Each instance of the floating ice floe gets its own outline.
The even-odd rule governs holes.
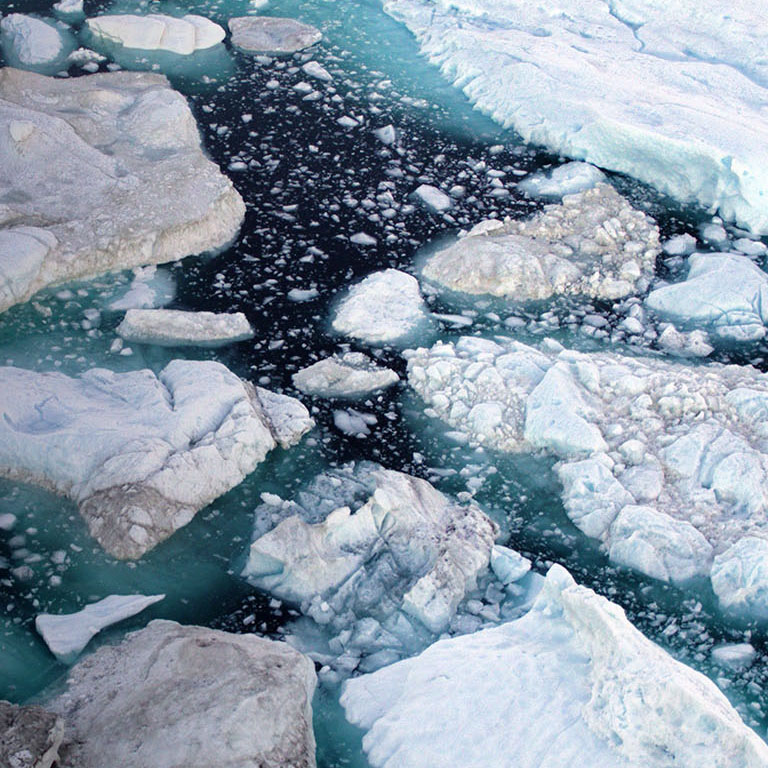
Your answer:
[[[414,197],[430,210],[437,213],[441,213],[450,209],[453,204],[451,198],[441,190],[434,186],[426,184],[421,184],[414,192]]]
[[[119,336],[129,342],[152,344],[163,346],[196,346],[213,347],[251,338],[255,334],[244,313],[229,313],[197,312],[162,309],[129,309],[116,331]]]
[[[430,323],[426,306],[420,294],[418,282],[414,277],[396,269],[388,269],[370,275],[351,288],[337,308],[332,324],[333,329],[338,333],[370,343],[397,343],[409,338],[420,331],[428,330]]]
[[[37,706],[18,706],[6,701],[0,701],[0,764],[9,768],[49,768],[58,762],[59,750],[64,734],[64,722],[60,717]]]
[[[214,46],[225,38],[225,32],[223,28],[207,18],[193,14],[176,17],[160,14],[135,15],[131,14],[101,15],[87,20],[86,25],[91,35],[104,42],[116,44],[132,49],[159,51],[165,51],[181,55],[188,55]]]
[[[566,195],[575,194],[592,188],[599,183],[605,182],[606,177],[599,169],[589,163],[575,162],[566,163],[548,172],[538,172],[527,177],[517,185],[519,189],[533,197],[549,198],[554,197],[561,198]]]
[[[714,335],[733,341],[754,341],[765,337],[768,320],[768,275],[747,256],[734,253],[695,253],[688,258],[689,272],[684,281],[659,288],[651,292],[645,300],[646,305],[658,315],[681,326],[702,328]]]
[[[0,20],[0,39],[6,59],[13,65],[24,66],[54,65],[62,61],[72,46],[70,36],[65,40],[61,30],[53,23],[38,18],[17,13],[11,13]]]
[[[341,701],[349,720],[366,731],[362,744],[374,768],[482,768],[505,765],[565,768],[587,764],[593,768],[626,768],[642,766],[693,768],[757,768],[768,764],[768,747],[744,722],[712,681],[668,655],[631,625],[621,608],[575,582],[562,566],[552,566],[532,610],[518,620],[466,636],[438,641],[422,654],[345,683]]]
[[[121,373],[95,368],[74,379],[59,373],[39,373],[8,366],[0,369],[0,474],[38,484],[74,499],[91,532],[105,550],[117,558],[138,558],[191,520],[197,511],[237,484],[261,462],[272,448],[293,446],[314,424],[299,401],[252,386],[219,363],[175,360],[156,375],[149,370]]]
[[[349,352],[324,359],[305,368],[293,375],[292,380],[297,389],[307,394],[322,397],[354,398],[363,396],[391,386],[399,381],[399,377],[393,370],[379,366],[364,354],[356,352]]]
[[[673,5],[650,0],[617,3],[600,0],[562,0],[555,9],[544,3],[535,6],[519,0],[384,0],[384,9],[407,25],[419,40],[423,51],[479,108],[505,127],[513,127],[526,141],[541,144],[564,155],[636,177],[681,201],[693,201],[757,232],[768,232],[768,123],[764,108],[768,71],[763,54],[764,16],[760,3],[744,2],[724,13],[704,0],[687,0]],[[738,115],[739,130],[734,130],[734,116]]]
[[[292,53],[312,46],[322,38],[322,33],[314,27],[288,18],[248,16],[233,18],[228,22],[233,44],[244,51],[258,53]]]
[[[164,599],[165,595],[144,596],[140,595],[111,595],[101,600],[91,604],[76,613],[55,615],[51,614],[39,614],[35,621],[35,627],[52,653],[63,663],[71,664],[84,649],[93,637],[103,629],[141,612],[146,608]]]
[[[542,300],[557,295],[582,295],[595,298],[616,299],[645,289],[654,272],[656,256],[659,252],[659,232],[654,222],[641,212],[636,210],[608,184],[600,184],[592,189],[565,197],[562,204],[547,206],[542,213],[529,220],[480,223],[467,236],[429,257],[422,270],[423,278],[451,291],[473,295],[486,294],[515,301]]]
[[[197,125],[184,97],[171,89],[163,76],[136,72],[101,73],[85,77],[57,79],[9,68],[0,69],[0,159],[8,186],[0,214],[0,310],[27,299],[44,286],[146,264],[165,262],[224,245],[235,235],[244,216],[244,203],[231,183],[202,152]]]
[[[556,341],[545,340],[539,350],[500,336],[494,341],[472,338],[408,352],[408,381],[426,403],[429,415],[440,418],[472,444],[509,452],[543,451],[559,459],[554,471],[562,484],[562,499],[570,519],[587,535],[602,541],[613,561],[675,584],[708,576],[724,610],[768,618],[768,378],[751,367],[714,365],[691,367],[654,358],[638,358],[607,352],[585,354],[563,349]]]
[[[59,0],[59,2],[54,3],[53,8],[54,13],[63,18],[69,20],[77,20],[84,17],[84,0]]]
[[[116,766],[123,768],[172,768],[176,766],[255,765],[271,768],[298,766],[312,768],[316,765],[311,702],[317,679],[312,662],[284,643],[246,634],[234,634],[167,621],[153,621],[143,630],[129,634],[119,646],[103,647],[77,664],[69,673],[67,689],[45,706],[63,717],[66,724],[64,743],[68,765],[89,768]]]
[[[484,606],[490,619],[498,621],[507,589],[515,608],[525,590],[515,583],[527,575],[531,564],[511,550],[493,545],[498,528],[475,504],[458,505],[425,481],[365,462],[321,475],[291,503],[270,495],[256,513],[255,536],[242,574],[251,584],[293,604],[314,621],[315,632],[325,631],[323,642],[311,642],[312,630],[301,623],[291,632],[315,659],[348,673],[357,668],[369,670],[416,652],[445,630],[470,631],[483,623],[477,616],[457,615],[458,606],[480,585],[495,579],[495,604]]]

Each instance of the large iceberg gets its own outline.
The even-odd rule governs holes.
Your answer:
[[[63,768],[147,768],[208,768],[212,766],[259,766],[263,768],[312,768],[316,765],[311,703],[317,679],[312,662],[285,644],[249,634],[240,635],[167,621],[153,621],[145,629],[128,635],[119,646],[103,647],[77,664],[69,673],[67,689],[46,706],[64,717],[66,727],[60,762]]]
[[[519,620],[465,636],[439,641],[417,657],[346,682],[341,700],[349,720],[367,731],[362,743],[374,768],[484,768],[494,766],[565,768],[588,765],[592,768],[701,768],[759,768],[768,764],[768,746],[744,724],[726,698],[707,677],[676,661],[632,626],[621,608],[575,582],[565,569],[553,565],[533,608]]]
[[[768,618],[768,571],[761,563],[768,546],[768,376],[748,367],[716,365],[691,367],[654,358],[631,357],[610,352],[584,353],[566,350],[554,340],[545,340],[539,349],[508,339],[463,338],[457,343],[438,343],[431,349],[408,351],[408,381],[428,405],[427,413],[445,421],[473,444],[508,452],[543,451],[559,459],[554,469],[562,485],[562,499],[569,517],[585,534],[602,541],[613,560],[665,581],[680,583],[709,576],[724,609]]]
[[[764,110],[768,73],[763,50],[765,12],[758,2],[742,2],[728,7],[727,12],[702,0],[669,3],[658,0],[562,0],[536,4],[519,0],[383,0],[386,11],[406,24],[417,37],[425,54],[481,109],[504,126],[513,128],[527,141],[543,145],[562,154],[635,177],[684,202],[693,201],[756,232],[768,233],[768,122]]]
[[[0,165],[3,169],[3,200],[0,211],[0,310],[25,300],[44,286],[136,266],[166,262],[223,245],[234,237],[244,216],[244,203],[230,182],[203,153],[196,123],[184,97],[171,89],[163,75],[133,72],[115,72],[60,80],[10,68],[0,69]]]
[[[514,301],[542,300],[557,295],[582,295],[594,298],[617,299],[646,288],[654,273],[656,256],[660,253],[658,228],[650,218],[635,209],[608,184],[600,184],[581,193],[565,196],[561,204],[547,206],[544,212],[529,220],[481,223],[465,237],[432,255],[424,265],[422,273],[425,279],[451,291],[470,294],[486,294]]]
[[[92,534],[112,556],[136,559],[188,523],[200,509],[239,483],[273,448],[293,446],[314,424],[305,408],[297,400],[250,385],[219,363],[175,360],[156,375],[148,370],[120,373],[95,368],[74,379],[59,373],[40,373],[7,366],[0,369],[0,475],[36,483],[76,500]]]

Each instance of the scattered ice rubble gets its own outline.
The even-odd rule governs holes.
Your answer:
[[[247,52],[260,53],[292,53],[312,46],[322,38],[322,32],[311,26],[289,18],[247,16],[230,19],[228,23],[232,38],[233,45]]]
[[[413,276],[392,268],[370,275],[350,289],[337,308],[332,324],[333,330],[344,335],[374,344],[399,343],[428,328],[430,324],[428,312],[419,290],[418,282]]]
[[[209,48],[221,42],[225,37],[224,29],[207,18],[193,14],[176,17],[160,14],[135,15],[131,14],[100,15],[86,20],[86,25],[89,31],[97,40],[121,45],[127,48],[146,50],[160,50],[182,55],[188,55],[200,50]]]
[[[0,36],[6,58],[12,63],[24,66],[32,66],[54,64],[63,58],[71,46],[55,23],[46,21],[36,17],[13,13],[2,18],[0,22]]]
[[[346,675],[355,670],[369,671],[419,651],[443,631],[464,632],[516,615],[537,585],[533,573],[525,583],[518,583],[529,573],[530,563],[512,550],[493,544],[499,528],[475,505],[454,502],[421,479],[365,462],[320,475],[292,502],[267,493],[262,496],[265,503],[257,509],[255,530],[243,576],[254,586],[299,607],[305,617],[289,628],[290,640],[320,662],[334,668],[331,674]]]
[[[135,266],[165,262],[224,245],[236,234],[244,214],[244,203],[228,179],[202,153],[196,122],[183,96],[170,88],[164,76],[135,72],[113,72],[68,79],[56,79],[9,68],[0,69],[0,163],[6,171],[5,202],[0,208],[0,310],[25,300],[44,286]]]
[[[243,340],[253,337],[254,331],[243,313],[217,313],[201,311],[197,312],[165,309],[129,309],[115,332],[125,341],[166,346],[199,346],[212,347]]]
[[[111,595],[101,600],[88,605],[80,611],[70,614],[40,614],[36,617],[35,626],[51,652],[63,663],[72,664],[94,636],[103,629],[139,613],[148,607],[164,599],[165,595]]]
[[[552,566],[532,610],[516,621],[458,638],[440,640],[418,656],[346,682],[341,700],[349,720],[367,731],[362,743],[374,768],[485,768],[489,766],[568,768],[589,764],[592,768],[626,768],[642,766],[657,768],[761,768],[768,763],[768,746],[744,724],[726,698],[708,678],[676,661],[629,624],[621,608],[576,582],[563,567]],[[473,711],[481,705],[482,717]]]
[[[744,2],[724,13],[704,0],[686,0],[673,4],[647,0],[616,3],[603,0],[562,0],[554,11],[547,3],[534,6],[522,0],[384,0],[384,9],[406,24],[419,40],[423,51],[478,107],[506,127],[513,127],[526,140],[600,167],[629,174],[684,202],[693,201],[756,232],[768,233],[768,123],[764,111],[768,71],[763,54],[764,16],[760,3]]]
[[[768,391],[768,377],[752,368],[714,364],[703,367],[691,367],[654,358],[635,358],[611,352],[581,353],[564,349],[552,339],[544,340],[538,349],[498,336],[495,341],[465,337],[455,344],[438,342],[432,349],[407,350],[409,383],[426,402],[428,414],[445,421],[473,444],[508,452],[544,451],[556,457],[555,472],[563,486],[562,499],[569,517],[584,533],[603,542],[613,561],[674,584],[708,576],[724,610],[768,619]]]
[[[565,196],[582,192],[606,181],[605,175],[596,167],[587,163],[574,161],[559,166],[551,171],[534,173],[517,184],[520,190],[533,197],[552,198],[561,198]]]
[[[529,220],[483,221],[457,242],[437,252],[428,259],[422,270],[423,278],[451,291],[472,294],[487,294],[515,301],[542,300],[558,295],[580,295],[604,299],[617,299],[646,290],[654,273],[656,257],[660,251],[658,229],[652,219],[635,209],[608,184],[599,184],[592,189],[564,197],[562,204],[550,205],[540,214]]]
[[[192,519],[197,511],[240,482],[278,445],[286,448],[294,444],[314,425],[305,408],[295,399],[252,386],[218,363],[174,360],[157,375],[148,370],[120,373],[96,368],[72,378],[59,373],[39,373],[8,366],[0,370],[0,475],[38,484],[74,499],[92,534],[107,552],[118,558],[138,558]]]
[[[6,701],[0,701],[0,764],[6,768],[50,768],[57,762],[59,749],[64,735],[64,723],[60,717],[37,706],[18,706]]]
[[[153,621],[143,630],[129,634],[119,646],[103,647],[77,664],[69,673],[67,690],[45,706],[64,718],[65,732],[60,764],[62,768],[104,768],[110,766],[125,768],[161,768],[259,765],[263,768],[315,768],[311,702],[317,679],[312,662],[285,644],[247,634],[237,635],[200,627],[182,626],[170,621]]]
[[[399,377],[393,370],[376,365],[370,358],[360,352],[347,352],[343,354],[323,359],[295,373],[292,378],[295,387],[302,392],[311,395],[328,398],[353,398],[360,397],[391,386],[399,381]]]

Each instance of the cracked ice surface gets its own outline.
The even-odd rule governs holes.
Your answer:
[[[224,245],[236,234],[244,214],[244,203],[230,182],[202,152],[196,122],[183,96],[170,88],[164,76],[134,72],[114,72],[69,79],[56,79],[5,67],[0,72],[0,112],[5,126],[0,133],[0,165],[4,167],[5,202],[0,208],[0,310],[23,301],[45,286],[131,267],[165,262]]]
[[[463,637],[440,640],[419,656],[346,682],[341,700],[349,720],[367,731],[362,744],[375,768],[451,768],[457,764],[465,768],[506,765],[563,768],[584,764],[585,754],[594,768],[665,767],[757,768],[768,763],[768,746],[743,723],[725,697],[707,677],[678,662],[634,628],[619,607],[577,583],[562,566],[552,566],[532,610],[518,620]],[[483,717],[471,717],[467,708],[482,701]]]
[[[461,431],[471,443],[507,452],[545,451],[559,460],[554,469],[563,486],[562,499],[569,517],[584,533],[603,542],[613,560],[664,581],[679,583],[708,575],[723,608],[756,616],[768,616],[768,573],[762,561],[768,548],[768,526],[765,513],[768,506],[768,377],[751,368],[713,364],[706,367],[691,367],[654,358],[636,358],[610,352],[582,353],[563,349],[556,341],[545,340],[538,349],[499,336],[495,341],[466,337],[455,343],[437,343],[432,349],[407,350],[409,383],[428,405],[427,413]]]
[[[105,550],[117,558],[138,558],[190,521],[199,510],[236,485],[258,465],[272,448],[293,446],[314,424],[305,408],[297,400],[249,385],[219,363],[175,360],[157,375],[148,370],[120,373],[95,368],[74,379],[59,373],[41,373],[10,367],[0,368],[0,463],[0,474],[41,485],[76,500],[91,532]]]
[[[636,177],[683,202],[693,201],[760,234],[768,232],[768,123],[764,108],[768,75],[763,49],[765,21],[761,4],[743,0],[724,9],[696,0],[672,4],[659,0],[564,0],[533,4],[519,0],[384,0],[385,10],[408,26],[418,39],[424,52],[477,106],[504,126],[515,128],[526,141],[541,144],[564,155]]]

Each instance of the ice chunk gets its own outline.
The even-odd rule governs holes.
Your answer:
[[[85,24],[93,37],[100,40],[121,45],[127,48],[146,50],[160,50],[182,55],[188,55],[200,50],[209,48],[221,42],[225,36],[224,29],[207,18],[193,14],[188,14],[180,18],[161,14],[135,15],[131,14],[118,14],[114,15],[104,15],[88,19]]]
[[[436,187],[426,184],[422,184],[417,188],[413,194],[420,202],[430,210],[434,212],[441,213],[450,209],[453,204],[449,196]]]
[[[67,690],[47,705],[64,717],[69,732],[68,763],[83,768],[101,768],[106,765],[127,768],[169,768],[182,765],[257,765],[269,768],[292,766],[315,767],[315,744],[313,735],[311,702],[316,683],[314,664],[287,645],[250,634],[233,634],[201,627],[183,626],[171,621],[153,621],[143,630],[131,634],[118,646],[102,648],[69,671]]]
[[[737,671],[741,671],[750,665],[756,656],[756,649],[749,643],[740,643],[738,644],[728,644],[715,647],[712,651],[712,657],[715,662],[721,666]]]
[[[305,408],[294,399],[251,386],[219,363],[175,360],[156,375],[148,370],[120,373],[95,368],[74,379],[58,373],[40,373],[9,367],[0,368],[0,474],[35,482],[76,500],[92,534],[112,556],[136,559],[190,521],[197,511],[240,482],[277,445],[289,447],[314,425]]]
[[[579,162],[572,162],[559,166],[550,172],[540,172],[532,175],[518,183],[518,188],[534,197],[556,197],[561,198],[566,195],[578,193],[592,188],[598,184],[605,181],[605,175],[596,167],[587,163]]]
[[[0,36],[5,54],[10,63],[23,66],[54,64],[61,60],[67,53],[67,46],[60,30],[53,24],[38,18],[17,13],[13,13],[4,17],[0,23]]]
[[[244,51],[256,53],[292,53],[312,46],[322,38],[322,33],[314,27],[289,18],[247,16],[229,19],[229,26],[233,44]]]
[[[390,369],[378,366],[362,353],[348,352],[341,355],[324,359],[305,368],[293,375],[293,384],[301,391],[307,394],[323,397],[332,397],[351,398],[360,397],[391,386],[399,381],[398,375]]]
[[[331,82],[333,79],[329,72],[321,65],[315,61],[310,61],[301,66],[304,73],[310,76],[325,82]]]
[[[711,576],[713,588],[723,607],[732,613],[764,620],[768,618],[768,539],[750,536],[739,540],[724,552],[715,558]]]
[[[676,236],[665,242],[662,247],[665,254],[672,256],[685,256],[694,252],[696,248],[697,244],[696,238],[687,233],[685,234]]]
[[[197,125],[184,97],[169,88],[163,76],[136,72],[101,73],[86,77],[57,79],[9,68],[0,70],[0,110],[4,127],[0,131],[0,164],[6,171],[7,188],[2,220],[9,222],[14,247],[21,244],[23,256],[7,253],[12,246],[5,237],[0,264],[0,310],[24,300],[45,286],[141,265],[161,263],[223,245],[236,234],[244,214],[244,203],[230,182],[202,152]],[[35,227],[12,226],[17,221],[35,221]]]
[[[631,626],[621,608],[575,582],[561,566],[552,566],[534,607],[521,619],[467,636],[439,641],[418,656],[344,683],[341,701],[349,720],[367,731],[362,743],[374,768],[482,768],[506,765],[569,768],[587,763],[593,768],[627,768],[631,766],[756,767],[768,764],[768,747],[741,719],[726,698],[708,678],[677,661]],[[483,702],[483,717],[473,717],[467,713],[475,702]]]
[[[244,313],[191,312],[177,310],[155,309],[129,309],[116,331],[119,336],[129,342],[153,344],[163,346],[217,346],[250,338],[255,334]]]
[[[370,343],[399,343],[430,326],[426,307],[420,293],[417,279],[394,268],[371,274],[351,289],[338,306],[331,326],[336,332]]]
[[[577,295],[613,299],[629,295],[648,283],[654,273],[656,256],[659,252],[658,227],[645,214],[636,210],[609,185],[599,184],[591,190],[565,197],[562,205],[549,205],[542,214],[527,221],[490,222],[491,230],[483,223],[471,230],[468,236],[432,255],[425,264],[422,273],[425,279],[452,291],[471,294],[487,294],[515,301],[539,300],[558,295]]]
[[[53,654],[63,663],[71,664],[84,649],[90,640],[103,629],[141,612],[146,608],[164,599],[165,595],[144,596],[140,595],[111,595],[95,603],[90,604],[77,613],[60,615],[40,614],[36,617],[35,624],[36,628]]]

